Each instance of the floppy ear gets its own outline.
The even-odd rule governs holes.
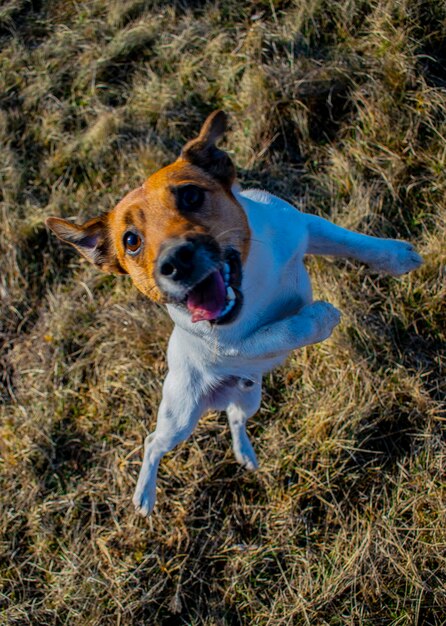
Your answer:
[[[89,261],[104,271],[119,274],[123,274],[127,273],[120,264],[114,250],[114,246],[109,237],[107,225],[105,217],[100,217],[91,219],[82,225],[77,225],[60,218],[54,217],[47,218],[46,223],[49,228],[56,234],[58,238],[74,247],[83,256]]]
[[[236,173],[235,168],[228,154],[216,147],[215,143],[225,132],[227,128],[227,116],[222,110],[218,110],[211,113],[204,123],[198,137],[188,142],[184,147],[181,153],[181,157],[204,170],[225,185],[230,187],[234,181]]]

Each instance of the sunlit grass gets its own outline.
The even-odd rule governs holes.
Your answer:
[[[446,9],[434,0],[259,2],[224,0],[220,2],[27,2],[11,0],[0,7],[0,186],[0,338],[1,588],[2,624],[124,624],[284,624],[443,624],[446,521],[444,419],[446,123]],[[43,223],[48,215],[72,216],[82,220],[108,209],[153,171],[173,160],[215,107],[227,110],[233,127],[224,142],[238,166],[241,183],[264,187],[309,210],[366,233],[412,240],[426,260],[420,271],[397,280],[378,276],[350,261],[308,259],[316,297],[333,302],[343,313],[342,323],[329,341],[293,354],[286,366],[265,377],[264,401],[250,428],[261,466],[257,474],[244,473],[234,462],[225,418],[212,413],[203,419],[191,439],[162,460],[157,509],[148,521],[136,516],[131,501],[145,436],[153,427],[165,372],[165,351],[171,323],[163,309],[143,299],[126,279],[101,275],[48,234]]]

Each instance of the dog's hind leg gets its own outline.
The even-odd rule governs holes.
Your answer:
[[[152,512],[156,499],[156,482],[158,467],[161,459],[164,455],[190,436],[194,429],[205,408],[201,401],[191,391],[196,384],[196,380],[191,380],[186,368],[180,371],[169,372],[164,383],[162,400],[159,409],[155,431],[146,438],[144,456],[133,499],[136,509],[141,515],[146,516]]]
[[[246,426],[247,420],[255,414],[259,409],[261,398],[261,380],[257,381],[253,381],[248,379],[240,379],[237,386],[237,390],[226,410],[232,437],[233,450],[237,461],[247,469],[252,470],[257,469],[258,465],[256,455],[246,432]]]

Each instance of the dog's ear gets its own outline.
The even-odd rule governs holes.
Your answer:
[[[120,274],[128,273],[121,266],[114,250],[114,246],[109,235],[106,218],[105,215],[92,219],[81,225],[77,225],[60,218],[54,217],[47,218],[46,224],[62,241],[70,244],[83,256],[89,261],[105,272]]]
[[[235,179],[236,173],[235,168],[228,154],[215,146],[216,142],[225,132],[227,128],[227,115],[221,110],[217,110],[210,114],[204,123],[198,136],[186,144],[181,153],[182,158],[206,171],[224,185],[230,187]]]

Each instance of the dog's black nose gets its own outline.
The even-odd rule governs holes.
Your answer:
[[[161,276],[174,281],[178,281],[182,280],[190,275],[194,268],[195,262],[195,254],[196,246],[191,242],[183,242],[183,243],[172,245],[163,250],[158,259],[158,269]]]

